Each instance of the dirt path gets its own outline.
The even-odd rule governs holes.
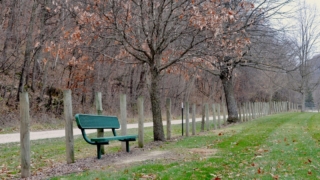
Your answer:
[[[30,140],[46,139],[50,138],[54,138],[65,137],[65,131],[64,129],[62,130],[54,130],[48,131],[34,132],[30,132]],[[10,134],[0,134],[0,144],[16,142],[20,142],[20,133],[14,133]],[[127,127],[129,129],[138,128],[138,124],[128,124]],[[77,128],[74,128],[73,131],[74,135],[81,135],[81,131]],[[144,127],[152,127],[154,123],[150,122],[146,122],[148,123],[144,123]],[[181,120],[174,120],[170,123],[175,124],[181,124]],[[97,131],[95,130],[89,130],[88,133],[95,132]],[[201,121],[201,118],[197,118],[196,121]],[[163,124],[166,125],[166,121],[163,121]]]
[[[191,157],[190,154],[197,154],[204,158],[209,157],[217,153],[216,149],[198,148],[194,148],[184,153],[179,152],[179,150],[175,151],[163,150],[158,149],[163,145],[164,142],[151,142],[143,148],[139,148],[135,147],[128,153],[127,152],[109,153],[105,155],[99,160],[94,156],[89,158],[81,159],[76,160],[76,162],[72,164],[60,163],[53,164],[52,167],[48,167],[43,169],[38,170],[37,172],[33,172],[32,176],[28,179],[33,180],[47,179],[53,177],[86,171],[87,170],[101,170],[120,171],[127,167],[129,167],[133,164],[140,163],[144,161],[153,161],[157,160],[170,161],[185,161],[186,159]],[[182,137],[178,137],[170,142],[176,142]]]
[[[128,153],[126,152],[110,153],[103,155],[99,161],[94,155],[90,158],[80,159],[76,160],[76,162],[72,164],[60,163],[53,164],[52,167],[48,167],[43,169],[38,170],[37,172],[33,172],[32,176],[29,180],[47,179],[50,177],[65,175],[73,173],[82,172],[86,170],[100,169],[109,167],[111,171],[116,170],[122,169],[129,166],[130,164],[137,163],[144,161],[151,160],[166,159],[171,158],[176,155],[169,151],[160,151],[157,147],[161,146],[162,142],[153,142],[142,148],[134,148]]]

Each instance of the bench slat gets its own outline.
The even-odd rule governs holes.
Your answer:
[[[93,145],[97,145],[97,158],[100,159],[101,157],[101,146],[107,144],[109,144],[109,141],[114,140],[125,141],[126,143],[126,150],[128,153],[130,149],[129,146],[129,141],[135,141],[137,137],[137,135],[135,135],[117,136],[116,133],[115,129],[119,129],[120,128],[120,124],[117,117],[113,116],[91,115],[93,114],[76,114],[75,117],[77,124],[78,128],[81,129],[82,135],[86,142]],[[111,129],[113,133],[114,136],[110,137],[102,137],[88,138],[86,134],[85,129]]]
[[[84,129],[97,129],[101,128],[106,129],[113,129],[111,128],[119,129],[120,127],[120,125],[117,117],[113,116],[92,115],[88,114],[78,114],[74,117],[76,117],[76,121],[79,128]]]
[[[113,140],[126,141],[135,141],[137,137],[136,135],[129,135],[127,136],[121,136],[107,137],[103,137],[91,138],[91,141],[98,142],[105,142]]]

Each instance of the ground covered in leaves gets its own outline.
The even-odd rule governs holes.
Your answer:
[[[129,153],[125,152],[109,153],[102,155],[102,159],[97,159],[95,152],[92,152],[92,157],[83,159],[77,159],[75,163],[69,164],[63,163],[59,163],[55,164],[51,167],[46,168],[39,171],[30,178],[28,178],[34,180],[41,179],[47,179],[51,177],[66,175],[72,173],[82,172],[88,170],[98,170],[108,166],[112,166],[116,169],[120,169],[130,165],[130,164],[147,160],[154,160],[164,158],[170,158],[176,155],[168,151],[164,151],[154,150],[158,147],[160,147],[163,142],[153,142],[144,146],[144,148],[133,147]]]

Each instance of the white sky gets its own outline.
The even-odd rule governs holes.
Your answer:
[[[318,14],[320,11],[320,0],[306,0],[306,3],[312,6],[316,6]],[[314,45],[317,47],[313,50],[316,51],[313,53],[318,54],[319,54],[320,50],[319,44],[319,40],[317,45]]]
[[[280,27],[285,27],[289,28],[287,32],[287,36],[288,35],[294,38],[294,37],[298,37],[294,34],[297,33],[294,26],[295,22],[293,18],[292,20],[290,17],[291,15],[289,14],[290,15],[286,17],[289,19],[281,19],[280,17],[279,21],[275,21],[274,23],[275,27],[279,26]],[[298,0],[295,1],[283,7],[283,11],[285,12],[289,12],[293,15],[295,14],[297,6]],[[317,13],[320,13],[320,0],[305,0],[307,7],[308,6],[314,7],[317,9]],[[312,56],[315,54],[319,54],[320,52],[320,40],[318,40],[312,51],[313,51]],[[318,17],[319,18],[317,22],[319,23],[320,21],[320,15]],[[300,2],[303,2],[304,0],[300,0]]]
[[[312,5],[316,5],[318,10],[320,10],[320,0],[306,0],[307,3]]]

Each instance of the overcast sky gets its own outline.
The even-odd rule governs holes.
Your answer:
[[[314,4],[316,5],[319,10],[320,8],[320,0],[306,0],[307,3]]]
[[[316,5],[317,11],[318,13],[320,10],[320,0],[306,0],[306,2],[311,4],[312,5]],[[318,54],[320,53],[320,48],[318,43],[317,49],[316,47],[315,53]]]
[[[295,18],[293,17],[296,15],[297,11],[296,11],[298,7],[297,6],[298,1],[293,1],[295,2],[290,3],[283,7],[282,11],[288,13],[284,15],[286,16],[274,16],[271,22],[275,28],[281,29],[281,28],[285,27],[286,31],[286,36],[292,38],[292,39],[299,38],[299,31],[297,31],[296,23],[297,23]],[[305,0],[307,6],[315,7],[317,9],[317,13],[320,14],[320,0]],[[313,53],[310,55],[312,56],[315,54],[319,54],[320,52],[320,39],[319,39],[313,49]],[[318,20],[317,21],[320,25],[320,15],[318,15]],[[319,29],[318,33],[320,31],[320,27]],[[299,0],[302,1],[304,0]]]

